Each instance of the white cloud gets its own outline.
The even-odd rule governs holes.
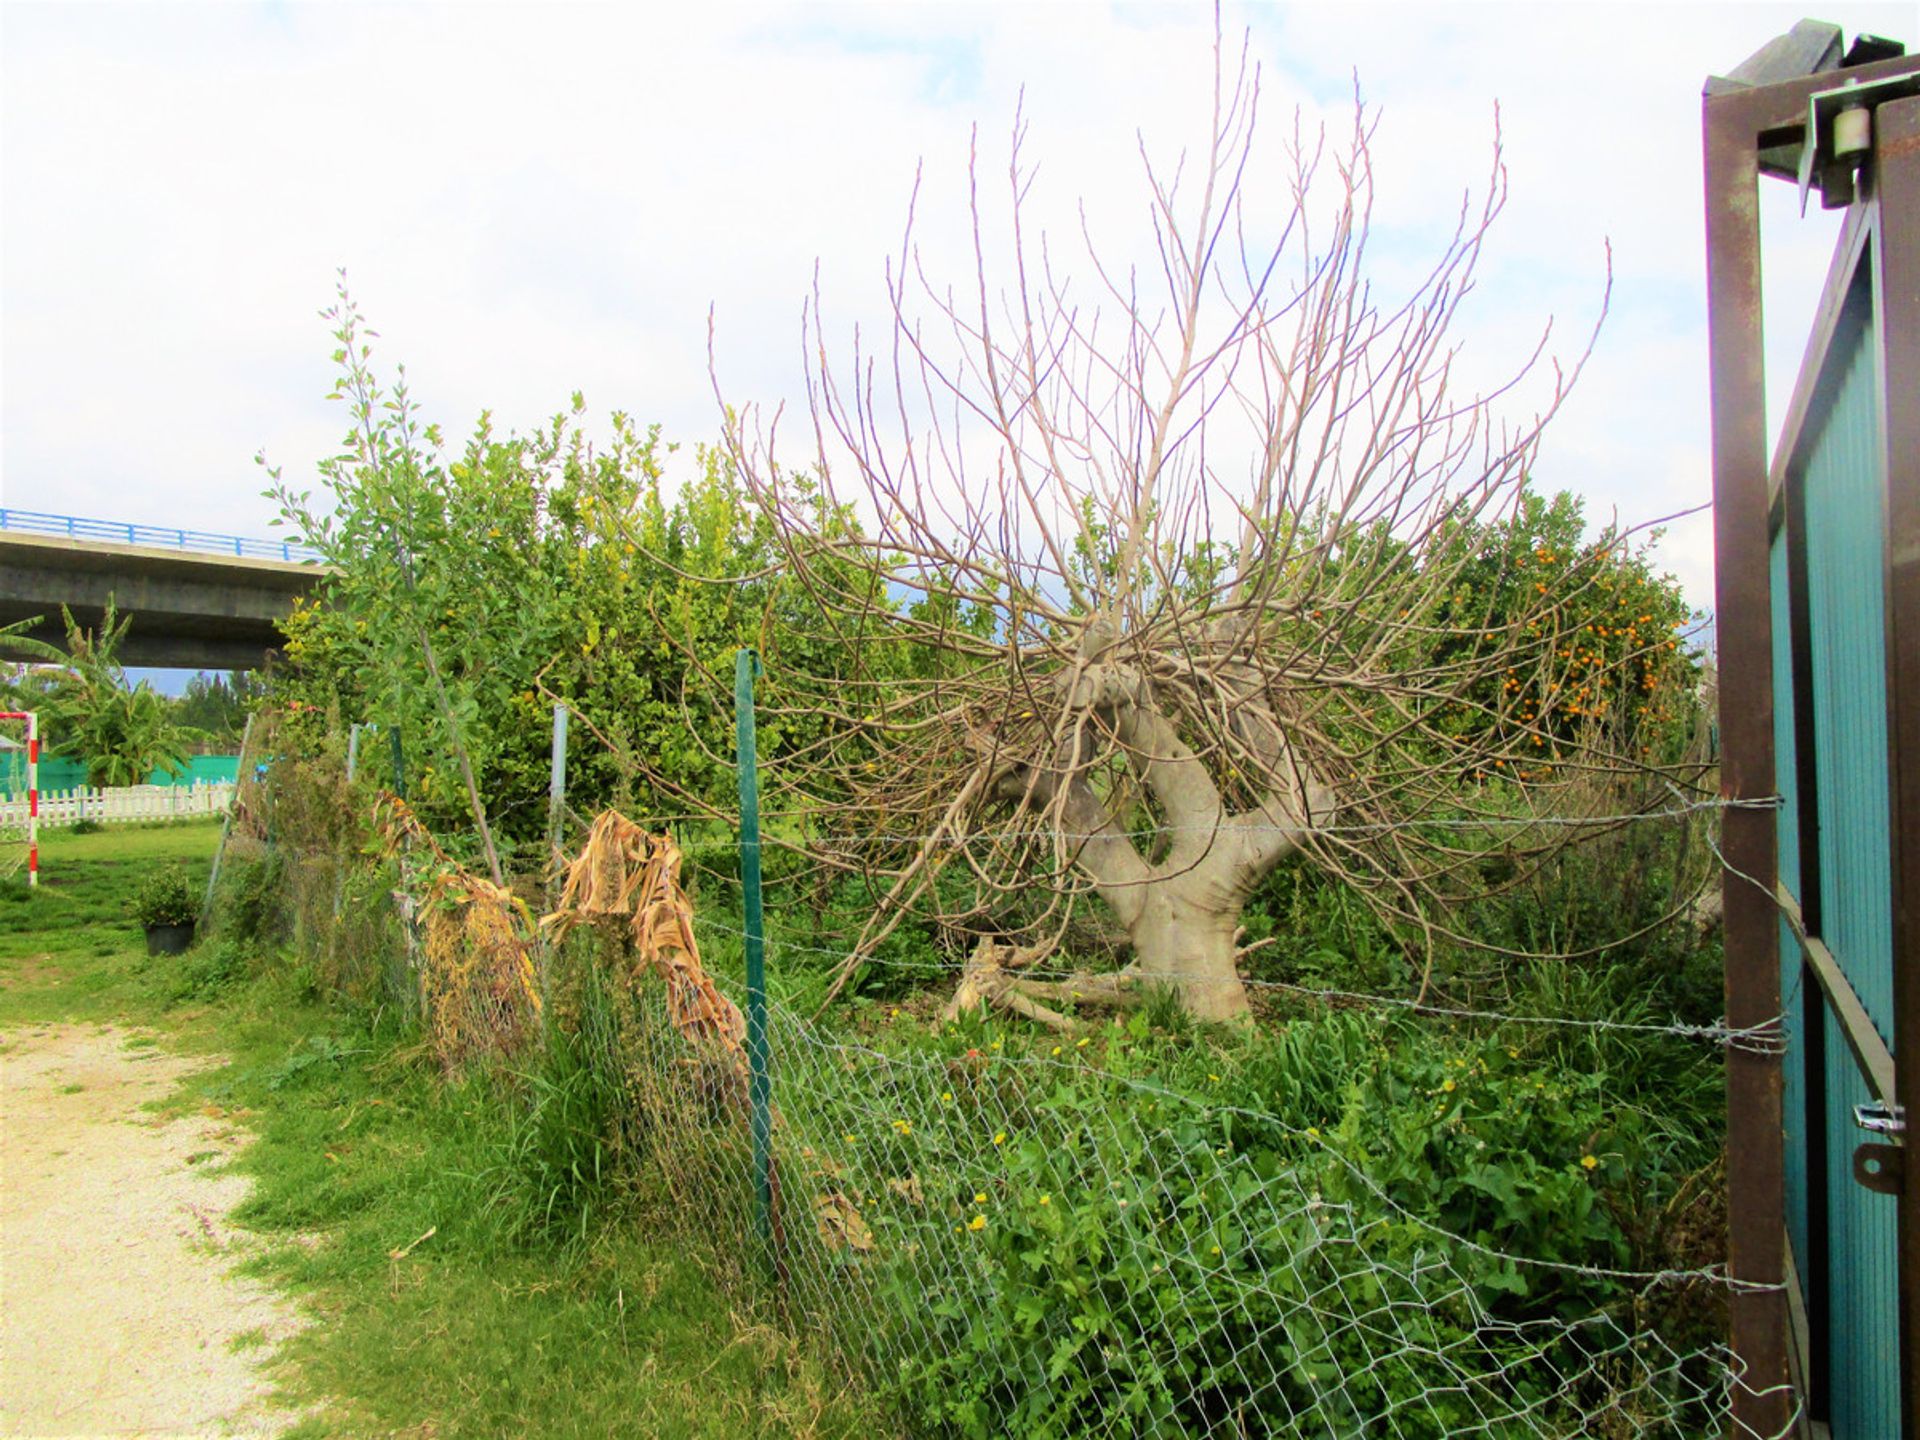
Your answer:
[[[717,429],[706,364],[707,314],[714,307],[728,393],[770,401],[800,395],[799,308],[817,256],[835,320],[881,328],[881,264],[896,245],[916,163],[926,161],[922,238],[932,262],[965,279],[965,236],[955,223],[969,126],[978,121],[994,185],[1021,85],[1048,212],[1064,224],[1079,193],[1100,227],[1139,221],[1137,128],[1161,158],[1201,133],[1208,82],[1208,10],[1196,5],[1114,9],[1081,4],[740,7],[39,6],[12,2],[2,11],[0,301],[4,404],[0,499],[21,507],[263,534],[269,512],[251,456],[262,445],[296,476],[332,447],[343,418],[326,404],[328,339],[318,319],[338,264],[434,416],[456,434],[487,406],[506,424],[532,424],[581,388],[598,409],[623,408],[690,443]],[[1554,314],[1564,349],[1592,323],[1606,236],[1615,246],[1614,312],[1583,386],[1551,432],[1540,475],[1634,521],[1704,500],[1707,491],[1705,345],[1698,136],[1698,85],[1798,19],[1797,6],[1466,5],[1230,7],[1228,29],[1251,23],[1274,131],[1294,104],[1337,115],[1355,71],[1384,114],[1378,149],[1382,258],[1389,271],[1436,243],[1464,188],[1482,184],[1497,97],[1514,194],[1489,256],[1472,338],[1490,376]],[[1774,372],[1788,386],[1833,231],[1829,218],[1799,223],[1781,186],[1768,209]],[[1668,561],[1703,601],[1710,569],[1708,530],[1689,522],[1669,540]],[[1903,6],[1845,5],[1828,13],[1852,30],[1910,30]]]

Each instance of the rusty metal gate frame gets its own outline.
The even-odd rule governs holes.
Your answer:
[[[1777,465],[1769,466],[1765,417],[1758,184],[1761,151],[1805,143],[1810,99],[1839,80],[1829,71],[1792,81],[1710,95],[1703,101],[1714,507],[1723,797],[1732,802],[1723,824],[1727,1024],[1734,1030],[1778,1024],[1782,1009],[1775,782],[1770,513],[1813,396],[1797,394]],[[1874,231],[1892,241],[1873,245],[1885,406],[1887,537],[1884,564],[1890,753],[1895,1053],[1909,1058],[1895,1073],[1896,1099],[1908,1117],[1920,1116],[1920,97],[1886,102],[1875,111],[1875,156],[1870,195],[1854,207],[1835,273],[1851,275],[1844,251]],[[1789,1357],[1790,1315],[1784,1191],[1783,1070],[1780,1054],[1733,1047],[1727,1053],[1730,1339],[1737,1370],[1731,1403],[1737,1433],[1780,1437],[1797,1418]],[[1920,1188],[1920,1175],[1909,1173],[1899,1201],[1901,1409],[1905,1440],[1920,1440]],[[1849,68],[1845,79],[1860,83],[1920,74],[1920,59],[1905,57]],[[1823,302],[1812,343],[1824,348],[1845,299],[1843,287]],[[1810,968],[1825,987],[1832,978],[1809,948]]]

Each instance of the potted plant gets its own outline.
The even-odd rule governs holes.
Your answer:
[[[184,952],[192,942],[197,916],[195,901],[184,870],[176,865],[155,873],[142,886],[136,902],[136,916],[146,931],[148,955],[176,955]]]

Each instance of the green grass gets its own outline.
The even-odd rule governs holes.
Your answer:
[[[222,1055],[226,1062],[193,1077],[166,1104],[232,1120],[258,1137],[236,1163],[255,1183],[236,1219],[270,1241],[249,1266],[297,1296],[314,1323],[280,1348],[273,1370],[290,1404],[311,1408],[294,1435],[727,1437],[885,1434],[885,1429],[784,1334],[738,1322],[693,1257],[642,1231],[617,1185],[558,1241],[525,1222],[526,1186],[512,1175],[526,1109],[512,1078],[448,1082],[391,1015],[326,1004],[272,963],[201,966],[202,980],[182,983],[204,946],[184,957],[149,958],[130,911],[133,894],[152,866],[179,862],[201,886],[219,832],[210,824],[45,837],[41,890],[0,883],[0,1029],[30,1022],[95,1022],[142,1027],[170,1049]]]

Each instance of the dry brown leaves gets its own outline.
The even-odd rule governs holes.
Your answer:
[[[650,970],[664,982],[669,1017],[680,1033],[702,1049],[722,1052],[736,1067],[744,1065],[745,1021],[738,1008],[713,985],[702,964],[694,932],[692,905],[680,883],[682,853],[669,835],[655,835],[610,809],[595,819],[585,846],[568,866],[560,900],[554,912],[541,922],[557,943],[579,923],[623,924],[631,941],[635,970],[631,980]]]

